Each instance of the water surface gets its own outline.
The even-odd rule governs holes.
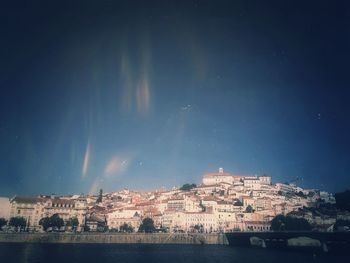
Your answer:
[[[208,245],[204,246],[196,245],[161,245],[139,244],[49,244],[31,243],[27,244],[21,243],[0,243],[0,248],[1,262],[39,263],[44,262],[60,263],[64,262],[87,263],[102,263],[107,262],[119,263],[126,262],[130,263],[143,262],[161,263],[176,262],[184,263],[188,262],[209,263],[222,263],[226,262],[235,263],[278,263],[327,262],[346,262],[347,257],[333,254],[306,252],[249,248],[247,247],[234,247],[215,245]]]

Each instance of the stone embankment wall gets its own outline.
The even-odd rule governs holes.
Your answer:
[[[53,243],[101,243],[110,244],[114,243],[125,244],[132,243],[155,244],[204,244],[225,245],[229,244],[224,234],[192,234],[178,233],[174,234],[164,233],[155,233],[151,234],[137,233],[128,234],[120,233],[83,233],[79,234],[63,233],[0,233],[0,242],[12,242]]]

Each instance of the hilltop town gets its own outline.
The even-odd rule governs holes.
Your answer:
[[[334,207],[335,199],[331,193],[314,189],[304,189],[294,184],[282,183],[273,183],[271,175],[236,175],[225,172],[222,167],[216,172],[203,175],[201,185],[186,184],[179,188],[174,188],[170,190],[160,190],[147,192],[135,191],[125,189],[109,193],[100,193],[99,195],[41,196],[31,197],[16,196],[1,204],[2,210],[8,213],[0,216],[8,219],[16,217],[25,218],[27,231],[43,231],[42,224],[42,219],[55,215],[63,219],[66,225],[65,230],[69,229],[71,219],[77,219],[76,231],[138,231],[143,219],[148,218],[152,219],[157,230],[167,232],[201,232],[205,233],[218,232],[247,231],[271,231],[271,220],[278,215],[287,215],[306,219],[312,227],[322,231],[330,231],[338,219],[348,220],[350,216],[348,212],[336,211]],[[8,210],[3,208],[8,205]]]

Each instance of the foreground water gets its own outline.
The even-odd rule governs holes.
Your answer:
[[[135,244],[122,245],[120,244],[51,244],[29,243],[0,243],[0,261],[4,263],[10,262],[31,263],[49,262],[56,263],[70,262],[79,263],[99,263],[110,262],[117,263],[128,262],[132,263],[141,262],[161,263],[175,262],[222,263],[226,262],[235,263],[258,263],[266,262],[271,263],[276,262],[280,263],[325,262],[347,262],[348,256],[344,255],[308,252],[277,250],[261,249],[257,249],[245,247],[234,247],[214,245],[208,245],[204,246],[196,245],[157,245]]]

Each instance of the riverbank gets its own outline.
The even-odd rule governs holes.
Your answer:
[[[229,245],[225,234],[197,234],[175,233],[170,234],[168,233],[154,233],[150,234],[140,233],[83,233],[78,234],[68,233],[0,233],[0,243],[12,243],[10,242],[18,243],[95,243],[114,244],[112,243],[121,244],[135,244],[139,243],[144,244],[196,244],[201,245],[205,244],[212,245]]]
[[[342,253],[350,250],[350,232],[304,232],[297,231],[293,232],[243,232],[225,233],[230,246],[248,246],[266,248],[290,249],[315,250],[320,250],[326,252],[333,252],[337,251]]]

